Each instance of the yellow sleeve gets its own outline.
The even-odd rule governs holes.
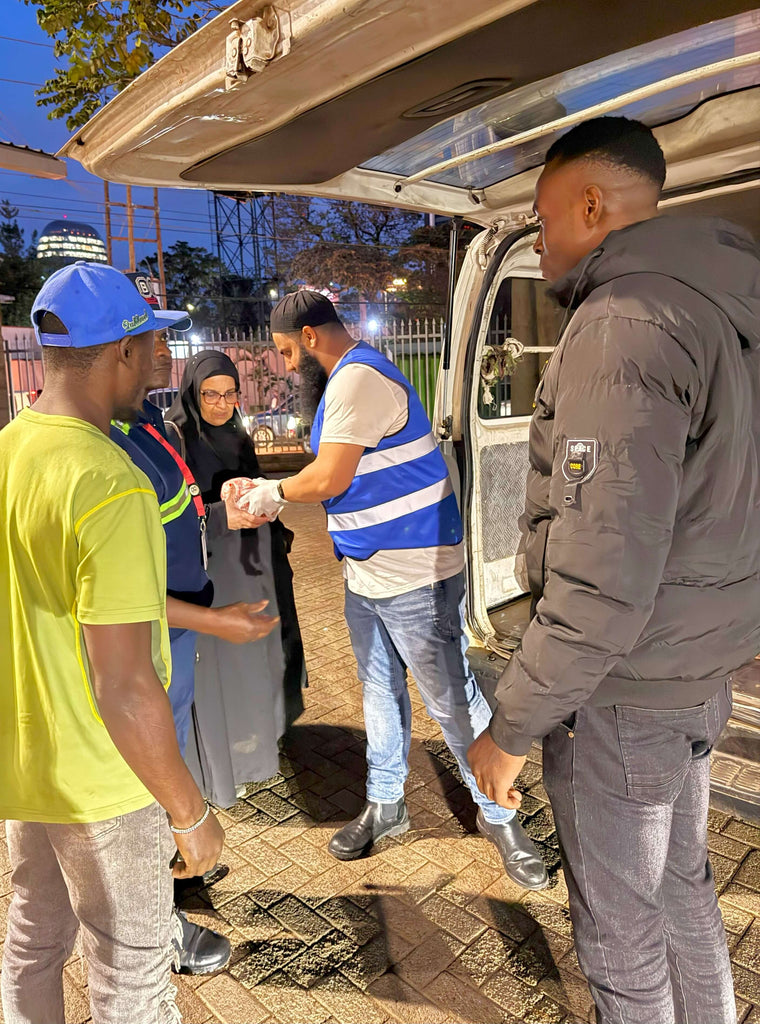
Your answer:
[[[113,624],[149,621],[164,618],[166,597],[166,551],[156,495],[152,488],[133,486],[110,496],[83,515],[75,525],[78,544],[75,615],[79,622],[87,624]]]

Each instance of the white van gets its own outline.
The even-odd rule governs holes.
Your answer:
[[[560,331],[562,314],[548,295],[533,251],[532,191],[547,148],[562,130],[593,116],[614,112],[638,118],[653,126],[669,163],[662,210],[726,216],[760,235],[760,10],[733,0],[650,3],[596,0],[281,0],[276,5],[240,0],[152,67],[92,119],[61,151],[104,179],[131,184],[249,192],[253,190],[353,199],[464,218],[484,227],[469,247],[452,299],[449,343],[439,376],[434,427],[459,470],[468,552],[468,615],[473,663],[488,693],[527,623],[528,603],[515,572],[518,517],[523,508],[528,426],[536,384]],[[760,668],[736,680],[735,713],[713,765],[714,795],[745,813],[760,817]]]

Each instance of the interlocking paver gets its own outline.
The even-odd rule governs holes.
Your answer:
[[[754,1004],[760,1004],[760,975],[739,965],[734,963],[732,966],[732,970],[736,995]]]
[[[530,1011],[543,997],[542,993],[537,989],[528,985],[509,971],[505,965],[496,970],[488,980],[482,985],[482,992],[489,998],[521,1020],[525,1019]]]
[[[556,1003],[566,1008],[569,1012],[573,1021],[594,1021],[593,1001],[585,981],[574,973],[557,970],[543,979],[539,984],[539,990],[545,993]]]
[[[530,985],[537,985],[541,980],[554,972],[556,963],[572,948],[572,940],[546,929],[538,928],[526,942],[520,945],[511,952],[508,959],[508,970],[523,981]]]
[[[727,932],[742,935],[752,923],[754,919],[752,914],[733,905],[725,895],[719,900],[724,924]]]
[[[284,965],[283,972],[294,983],[305,988],[309,988],[324,979],[333,976],[346,961],[356,954],[358,948],[354,942],[341,932],[335,929],[330,931],[319,940],[308,947],[303,944],[297,955]]]
[[[446,1024],[450,1019],[446,1012],[428,1001],[422,994],[411,987],[401,978],[391,974],[386,974],[375,982],[369,989],[369,993],[392,1019],[410,1024]]]
[[[269,913],[281,923],[285,929],[311,945],[332,930],[330,924],[293,895],[289,895],[269,908]]]
[[[245,894],[225,905],[225,917],[234,928],[249,940],[266,940],[274,937],[283,931],[282,922],[270,914]]]
[[[712,854],[718,854],[740,863],[743,861],[752,848],[747,844],[734,839],[729,836],[709,831],[708,834],[708,848]]]
[[[442,972],[426,987],[425,992],[429,999],[450,1014],[452,1019],[467,1024],[475,1020],[481,1024],[501,1024],[514,1021],[518,1019],[471,986],[448,972]]]
[[[388,1018],[380,1006],[349,981],[340,975],[336,975],[321,982],[314,988],[314,995],[332,1014],[342,1024],[383,1024]]]
[[[419,988],[422,989],[455,961],[465,947],[461,942],[445,931],[435,930],[421,944],[417,945],[395,966],[395,973],[400,977],[408,980]]]
[[[223,973],[206,981],[198,993],[199,998],[214,1015],[214,1019],[226,1024],[234,1024],[241,1021],[250,1022],[250,1024],[260,1024],[270,1016],[270,1011],[261,1001],[235,982],[229,974]]]
[[[330,922],[334,928],[342,932],[359,946],[363,945],[376,937],[382,930],[377,920],[347,897],[340,896],[320,904],[319,909],[320,915]]]
[[[284,967],[304,950],[304,944],[298,939],[289,937],[263,941],[251,941],[244,944],[241,950],[241,957],[229,969],[229,973],[247,988],[252,989],[265,978]]]
[[[369,985],[388,971],[394,969],[395,965],[384,935],[380,934],[359,949],[341,965],[340,972],[361,990],[365,990]]]
[[[475,810],[437,725],[428,718],[412,680],[413,731],[407,792],[412,826],[408,834],[381,842],[369,858],[338,863],[326,851],[331,834],[362,807],[366,771],[361,691],[342,613],[342,581],[319,509],[288,507],[286,517],[297,533],[293,555],[296,588],[311,684],[305,692],[306,713],[284,739],[279,774],[247,786],[244,799],[218,814],[228,839],[223,858],[230,871],[212,885],[189,890],[182,904],[190,919],[229,935],[233,948],[230,965],[216,977],[175,978],[185,1024],[348,1024],[352,1021],[407,1024],[485,1024],[492,1021],[555,1024],[593,1020],[592,1000],[573,949],[566,888],[548,799],[542,783],[540,747],[533,746],[518,783],[524,788],[521,814],[529,833],[538,841],[550,867],[550,887],[530,894],[506,878],[497,849],[474,831]],[[711,808],[709,844],[734,964],[738,1019],[745,1024],[760,1024],[760,828]],[[79,957],[72,957],[65,970],[67,1024],[83,1024],[88,1019],[87,988]],[[0,838],[0,940],[4,934],[10,887],[6,845]]]
[[[242,866],[233,869],[222,879],[214,885],[203,888],[198,894],[200,899],[209,905],[218,910],[233,899],[250,891],[263,882],[266,876],[249,864],[243,862]]]
[[[751,925],[737,943],[733,955],[734,962],[756,973],[760,973],[760,922]]]
[[[486,927],[482,919],[457,906],[436,893],[421,904],[420,909],[431,921],[439,927],[444,929],[465,944],[474,940]]]
[[[721,830],[725,834],[733,838],[746,843],[755,848],[760,848],[760,827],[752,825],[739,819],[729,819]]]

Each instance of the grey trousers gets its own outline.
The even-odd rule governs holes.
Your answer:
[[[571,718],[544,738],[544,782],[553,808],[568,887],[577,954],[596,1004],[598,1021],[607,1024],[735,1024],[736,1016],[729,956],[707,850],[707,817],[709,794],[709,752],[731,713],[730,686],[700,706],[676,710],[582,706]]]
[[[84,954],[87,962],[93,1024],[165,1024],[179,1020],[170,974],[173,883],[169,863],[176,850],[164,811],[155,803],[144,809],[98,823],[72,825],[9,821],[6,825],[13,891],[2,968],[2,1003],[6,1024],[64,1024],[62,969],[81,927]]]

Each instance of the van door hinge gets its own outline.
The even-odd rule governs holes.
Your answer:
[[[252,75],[261,71],[277,56],[282,56],[290,51],[290,32],[284,30],[278,13],[272,5],[263,9],[260,14],[246,21],[235,19],[230,20],[231,30],[226,39],[225,72],[225,85],[227,90],[239,87]]]

